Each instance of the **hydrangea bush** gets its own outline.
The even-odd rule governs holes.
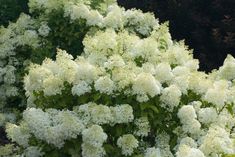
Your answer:
[[[138,10],[125,10],[114,3],[108,2],[99,5],[85,1],[61,1],[56,2],[51,0],[30,0],[29,5],[31,10],[35,10],[35,17],[39,17],[36,13],[44,12],[44,18],[50,15],[59,8],[64,11],[63,16],[72,23],[78,23],[82,22],[87,29],[86,34],[82,40],[83,49],[81,55],[75,57],[73,51],[64,47],[65,50],[57,48],[56,58],[47,58],[41,63],[31,63],[27,69],[27,73],[24,78],[24,88],[27,99],[27,108],[23,112],[22,119],[16,123],[7,123],[6,130],[8,137],[18,146],[7,145],[4,150],[4,154],[22,155],[28,157],[64,157],[68,156],[77,157],[119,157],[123,156],[142,157],[216,157],[234,156],[235,152],[235,120],[234,116],[235,106],[235,59],[229,54],[222,67],[208,74],[198,71],[198,60],[194,59],[192,53],[183,42],[172,41],[167,23],[160,24],[151,13],[143,13]],[[48,27],[44,23],[41,29],[45,33]],[[42,47],[36,42],[35,47]],[[27,42],[35,43],[32,39]],[[102,9],[95,7],[100,5]],[[8,153],[12,148],[16,149]]]
[[[113,28],[118,31],[128,26],[129,32],[135,32],[140,35],[145,36],[150,33],[154,26],[158,24],[153,15],[149,13],[145,14],[138,10],[133,10],[126,14],[123,9],[116,6],[109,7],[109,4],[114,4],[113,0],[68,0],[70,1],[62,0],[57,1],[51,0],[30,0],[28,5],[30,10],[31,15],[27,15],[22,13],[16,23],[10,23],[7,28],[3,27],[0,28],[0,126],[4,125],[6,121],[14,122],[17,114],[12,114],[24,110],[26,105],[26,101],[23,86],[23,77],[28,70],[27,67],[31,62],[36,63],[41,63],[46,57],[55,58],[56,52],[56,48],[62,48],[67,50],[74,56],[80,55],[82,53],[83,49],[82,41],[86,33],[90,32],[92,34],[100,29]],[[141,18],[137,18],[137,14],[141,16]],[[117,17],[120,21],[114,21]]]

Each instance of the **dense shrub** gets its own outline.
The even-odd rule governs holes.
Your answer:
[[[29,7],[31,15],[22,14],[16,22],[11,24],[6,28],[2,27],[0,31],[1,71],[1,106],[0,123],[6,130],[10,143],[0,147],[0,156],[51,157],[76,157],[81,156],[86,157],[119,156],[144,157],[210,157],[234,155],[235,151],[234,133],[235,121],[235,60],[231,55],[227,56],[223,66],[209,74],[199,71],[199,61],[193,58],[192,51],[182,42],[172,41],[168,28],[168,23],[159,24],[152,13],[143,13],[139,10],[125,10],[112,1],[62,0],[58,1],[50,0],[29,0]],[[1,139],[4,143],[6,139]]]
[[[72,3],[77,1],[73,1],[65,6],[64,2],[51,1],[47,3],[43,1],[35,1],[31,0],[29,3],[30,16],[24,13],[21,14],[15,23],[11,23],[6,27],[1,26],[0,31],[0,117],[1,115],[0,126],[4,124],[4,121],[13,121],[17,118],[13,115],[18,115],[18,110],[23,111],[26,105],[24,92],[22,84],[22,79],[27,71],[26,67],[31,62],[36,63],[40,63],[47,57],[53,58],[55,55],[56,48],[68,49],[73,56],[80,55],[83,49],[82,40],[90,27],[96,28],[96,23],[92,23],[86,24],[85,19],[81,20],[71,19],[68,14],[73,13]],[[96,0],[88,2],[90,7],[100,10],[105,10],[105,6],[102,6],[103,0],[95,1]],[[98,12],[94,11],[93,10],[94,18]],[[67,6],[67,14],[65,11]]]
[[[180,40],[185,39],[187,45],[194,49],[194,56],[200,60],[200,69],[208,72],[215,68],[217,68],[222,65],[224,59],[228,53],[235,55],[235,1],[233,0],[190,0],[147,0],[149,1],[141,0],[133,0],[129,1],[123,0],[118,0],[119,4],[127,8],[138,8],[145,11],[150,11],[154,12],[161,22],[170,20],[170,31],[172,35],[173,39]]]

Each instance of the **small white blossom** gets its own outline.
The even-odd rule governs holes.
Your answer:
[[[39,35],[43,36],[44,37],[48,36],[48,35],[51,30],[49,26],[45,23],[42,23],[42,24],[38,30]]]
[[[145,151],[145,156],[143,157],[161,157],[160,149],[153,147],[151,148],[147,148],[146,153]]]
[[[186,106],[182,106],[178,112],[178,114],[177,114],[182,123],[187,123],[187,122],[192,120],[196,118],[197,118],[197,117],[194,107],[191,105],[184,105]]]
[[[104,19],[104,26],[114,28],[114,29],[123,28],[124,23],[123,10],[123,9],[116,5],[112,5],[110,6],[109,6],[107,15],[106,16]]]
[[[219,78],[230,80],[235,79],[235,60],[233,56],[232,55],[228,55],[224,62],[224,65],[223,66],[219,68],[218,75]]]
[[[31,136],[31,135],[28,128],[27,129],[27,125],[18,126],[14,124],[8,123],[7,122],[6,128],[7,136],[13,141],[24,147],[27,147],[28,145],[29,139]]]
[[[214,108],[210,107],[206,108],[201,108],[198,113],[198,117],[199,121],[205,124],[209,124],[216,121],[217,119],[217,115],[218,117],[216,110]]]
[[[31,146],[27,148],[24,152],[25,157],[42,157],[45,153],[40,150],[42,149],[34,146]]]
[[[89,93],[91,90],[91,88],[87,82],[83,81],[81,81],[81,82],[73,86],[71,90],[72,94],[75,95],[80,96],[86,93]]]
[[[126,104],[121,104],[123,105],[117,105],[114,107],[110,107],[111,112],[113,116],[113,119],[114,123],[113,121],[114,125],[116,123],[120,124],[121,123],[125,123],[132,122],[134,118],[133,111],[132,107],[130,105]]]
[[[104,94],[111,95],[115,90],[115,85],[113,81],[107,76],[103,76],[105,77],[100,77],[99,79],[95,81],[95,86],[94,84],[95,89],[101,93],[106,93]]]
[[[147,118],[148,117],[142,117],[140,118],[135,120],[135,125],[137,126],[137,130],[135,131],[134,132],[135,135],[138,136],[145,137],[143,136],[148,136],[148,134],[150,131],[150,127],[149,122]]]
[[[137,148],[139,143],[137,139],[132,135],[131,134],[127,134],[125,135],[124,135],[118,138],[117,142],[118,148],[119,146],[122,150],[122,154],[126,156],[132,155],[133,152],[135,148]]]
[[[193,148],[197,148],[197,143],[194,141],[196,140],[194,140],[190,137],[186,137],[180,140],[180,145],[185,145],[189,146]]]
[[[190,146],[185,145],[181,145],[179,148],[179,149],[176,154],[176,157],[205,157],[205,156],[199,149],[193,148],[188,147]]]
[[[98,125],[93,125],[87,129],[83,130],[82,134],[83,142],[84,142],[91,145],[95,147],[101,147],[106,140],[107,140],[107,136],[103,131],[102,127]]]
[[[107,124],[112,121],[113,117],[112,116],[111,111],[109,107],[104,105],[94,105],[96,106],[92,106],[90,110],[91,117],[91,121],[95,123],[96,124]]]
[[[144,96],[148,96],[153,97],[159,94],[160,94],[161,86],[161,85],[151,74],[147,73],[140,73],[136,78],[133,83],[132,90],[133,88],[133,94],[136,94],[137,96],[137,100],[140,102],[149,100],[142,100],[141,97]]]
[[[203,139],[203,141],[200,147],[200,149],[205,155],[206,156],[210,155],[211,153],[228,154],[233,154],[234,152],[234,145],[233,140],[229,137],[229,133],[225,130],[224,129],[217,126],[213,127],[211,127],[208,132]]]
[[[45,96],[49,96],[59,94],[61,94],[61,92],[63,88],[63,81],[61,79],[54,76],[49,76],[49,77],[43,80],[43,84],[42,85],[43,91]]]
[[[163,89],[162,92],[162,96],[161,94],[160,99],[163,103],[164,107],[169,107],[169,110],[171,110],[175,107],[179,105],[181,96],[182,94],[178,87],[176,85],[172,85],[168,87]]]
[[[204,98],[205,100],[216,105],[217,107],[221,109],[224,105],[227,100],[228,85],[226,81],[222,80],[214,82],[213,86],[207,90],[207,91]]]
[[[173,74],[170,66],[168,63],[161,63],[157,65],[155,71],[156,74],[155,75],[156,78],[162,83],[169,81],[173,78]]]
[[[85,142],[82,144],[82,157],[103,157],[106,153],[103,147],[96,147],[92,145]]]
[[[184,122],[182,128],[184,132],[194,134],[199,134],[201,130],[201,125],[199,121],[195,119],[194,119],[190,121],[187,121],[185,124]]]

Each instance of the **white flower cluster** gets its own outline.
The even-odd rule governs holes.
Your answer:
[[[60,10],[60,9],[64,11],[64,16],[70,18],[72,23],[76,21],[82,19],[86,20],[86,25],[91,26],[97,26],[101,28],[112,28],[117,30],[122,29],[125,27],[128,27],[129,31],[135,31],[143,35],[149,35],[153,28],[159,26],[158,22],[155,18],[153,14],[149,13],[143,14],[141,10],[130,10],[126,11],[122,8],[116,5],[116,1],[115,0],[100,2],[100,11],[94,9],[90,6],[92,2],[84,0],[70,0],[68,1],[64,0],[60,0],[56,2],[53,0],[29,0],[29,7],[31,12],[42,11],[45,15],[50,14],[54,10]]]
[[[34,65],[30,67],[29,73],[25,78],[25,88],[30,100],[37,100],[33,93],[43,91],[44,95],[48,95],[46,91],[50,91],[50,95],[61,94],[61,90],[65,89],[62,83],[67,82],[72,85],[71,92],[74,96],[81,96],[90,93],[95,92],[101,95],[107,95],[114,98],[116,95],[133,96],[138,103],[144,103],[158,97],[160,102],[156,107],[162,107],[172,114],[175,109],[180,108],[178,112],[178,117],[182,125],[172,130],[181,138],[187,135],[198,143],[193,148],[188,142],[177,145],[177,152],[178,156],[189,156],[194,153],[200,156],[208,156],[204,148],[208,131],[214,126],[218,126],[224,129],[232,129],[234,125],[232,117],[225,106],[234,102],[234,83],[230,80],[218,80],[219,72],[208,74],[197,71],[198,63],[192,58],[191,53],[181,44],[168,44],[168,49],[164,50],[160,48],[157,36],[156,36],[161,29],[156,29],[149,38],[156,46],[145,46],[145,49],[140,51],[134,43],[145,42],[136,35],[129,35],[125,31],[116,33],[113,29],[108,29],[104,31],[99,31],[94,35],[87,35],[83,42],[85,47],[83,56],[74,59],[64,51],[60,50],[58,52],[56,61],[48,60],[44,61],[42,65]],[[88,103],[77,107],[75,111],[83,120],[87,124],[99,125],[108,124],[112,125],[132,122],[134,118],[134,112],[131,105],[122,105],[109,107],[105,105],[98,105],[94,103]],[[148,136],[151,127],[147,121],[140,121],[136,120],[135,125],[140,129],[134,130],[133,134],[140,137]],[[192,92],[198,97],[200,101],[189,102],[186,106],[181,99]],[[173,155],[167,142],[161,147],[157,147],[162,156]],[[131,154],[133,150],[131,148],[122,148],[119,143],[125,155]],[[50,78],[56,79],[43,86],[43,84]],[[103,148],[98,148],[97,153],[104,154]],[[218,154],[231,152],[222,149]],[[84,144],[85,149],[92,145]],[[61,80],[60,85],[55,80]],[[166,25],[159,25],[162,29]]]
[[[146,152],[145,153],[145,157],[161,157],[160,150],[153,147],[154,148],[147,148]]]
[[[198,149],[194,148],[190,148],[190,147],[186,145],[181,145],[183,146],[180,146],[179,150],[176,154],[177,157],[205,157],[203,153]]]
[[[41,149],[35,146],[31,146],[29,147],[24,151],[23,155],[26,157],[41,157],[45,154],[42,152],[41,153]]]
[[[44,37],[48,36],[51,30],[49,26],[48,26],[46,22],[42,22],[41,25],[38,30],[38,34]]]
[[[80,17],[87,19],[87,26],[96,25],[96,20],[102,19],[102,23],[108,23],[101,27],[116,27],[112,24],[112,20],[115,15],[117,11],[115,10],[122,10],[122,15],[125,11],[119,7],[114,5],[108,9],[107,6],[109,4],[115,4],[115,1],[100,1],[99,3],[101,12],[107,15],[107,18],[103,18],[103,15],[97,10],[93,9],[92,10],[90,6],[92,2],[84,0],[59,0],[55,2],[54,0],[29,0],[29,8],[32,13],[40,11],[40,17],[33,18],[25,14],[21,14],[16,23],[10,23],[7,28],[1,27],[0,30],[0,97],[0,108],[3,108],[10,97],[21,96],[21,89],[19,89],[21,80],[21,73],[24,69],[18,69],[24,65],[26,65],[31,55],[30,51],[28,56],[25,58],[21,56],[23,54],[18,54],[18,48],[23,48],[35,49],[45,44],[48,39],[45,38],[51,33],[51,29],[48,25],[50,19],[46,18],[50,14],[54,14],[53,10],[54,11],[60,11],[62,12],[66,15],[64,16],[70,16],[72,20],[72,14],[74,14],[75,18],[82,13],[85,15]],[[55,80],[52,78],[50,78],[45,82],[45,86],[51,82],[55,83],[54,87],[62,85],[60,80]],[[150,22],[146,27],[150,30],[158,22],[152,23]],[[52,93],[53,87],[51,87],[44,91],[46,93],[49,95]],[[146,14],[143,15],[147,17],[150,16],[152,20],[155,20],[154,16]],[[89,91],[89,87],[85,86],[84,88]],[[68,8],[70,13],[67,15],[66,14]],[[71,7],[75,8],[71,10]],[[60,90],[57,91],[59,94]],[[141,15],[142,13],[139,11]],[[23,101],[20,103],[24,103]]]
[[[112,113],[114,117],[114,122],[113,120],[114,125],[116,123],[118,124],[123,123],[127,123],[132,122],[134,118],[134,113],[132,112],[134,112],[131,106],[127,104],[122,104],[124,105],[118,105],[114,107],[110,107]]]
[[[87,36],[84,40],[85,52],[83,57],[79,57],[74,61],[63,51],[59,49],[57,56],[57,60],[53,61],[48,59],[40,66],[37,65],[31,66],[29,75],[26,76],[25,81],[25,87],[27,95],[31,96],[34,91],[43,91],[47,95],[55,95],[60,93],[63,88],[63,82],[73,83],[72,94],[79,96],[90,92],[94,89],[99,92],[104,94],[111,95],[117,92],[123,92],[129,95],[136,95],[138,102],[145,102],[154,97],[160,94],[162,90],[162,94],[161,99],[164,105],[172,109],[180,103],[181,90],[187,91],[187,87],[175,85],[176,80],[173,79],[175,75],[177,79],[186,71],[183,71],[178,68],[171,70],[169,63],[162,63],[159,59],[150,57],[146,60],[142,67],[139,67],[135,60],[138,59],[132,53],[136,46],[133,42],[143,41],[136,36],[129,38],[127,43],[122,41],[128,36],[126,32],[115,33],[115,31],[108,29],[109,30],[99,32],[94,36]],[[160,68],[164,68],[168,68],[166,76],[168,76],[167,82],[169,83],[169,87],[164,88],[163,91],[160,81],[163,82],[167,81],[162,79],[158,82]],[[153,51],[150,55],[156,55],[160,57],[166,57],[164,53],[159,53],[159,51]],[[151,39],[157,46],[153,48],[150,48],[158,50],[157,40]],[[123,52],[123,48],[119,47],[128,47],[127,52]],[[183,67],[180,69],[187,69],[189,74],[190,70],[188,67]],[[114,71],[110,74],[108,71]],[[148,47],[146,47],[146,51],[148,51]],[[172,58],[168,58],[168,62]],[[37,72],[41,70],[41,74]]]
[[[137,126],[137,130],[133,133],[137,136],[139,136],[143,137],[148,136],[148,134],[150,131],[150,127],[149,122],[147,118],[148,117],[142,117],[140,118],[135,120],[135,125]]]
[[[40,109],[33,108],[29,108],[23,112],[23,123],[18,126],[14,124],[8,124],[6,130],[10,139],[15,142],[27,148],[29,139],[33,135],[38,139],[42,140],[59,148],[62,148],[66,140],[77,138],[78,135],[82,135],[83,141],[82,148],[83,152],[83,156],[95,157],[102,156],[106,153],[105,152],[101,145],[106,141],[107,137],[102,128],[99,124],[109,124],[112,126],[115,124],[126,123],[130,122],[134,119],[133,115],[133,111],[131,106],[126,104],[121,105],[117,105],[113,107],[109,107],[104,105],[97,105],[94,102],[74,107],[74,111],[61,111],[54,109],[49,109],[45,112]]]
[[[14,97],[18,97],[22,100],[22,95],[20,87],[22,69],[19,69],[28,63],[26,62],[22,56],[22,54],[18,54],[18,50],[25,47],[29,47],[32,49],[38,48],[41,44],[41,37],[45,37],[49,34],[50,30],[46,22],[40,22],[32,18],[28,15],[22,13],[18,19],[15,23],[10,23],[7,28],[0,27],[0,106],[1,112],[10,112],[12,107],[8,107],[13,104],[7,104],[8,100]],[[25,101],[18,101],[19,105],[25,105]],[[6,123],[8,118],[6,117]],[[30,56],[30,53],[27,55]]]
[[[90,102],[90,103],[74,107],[74,111],[77,113],[86,124],[100,124],[98,125],[105,124],[112,124],[112,125],[116,124],[127,123],[132,122],[134,118],[133,111],[132,107],[129,105],[128,104],[116,105],[113,107],[109,107],[105,105],[99,105]]]
[[[183,123],[183,131],[188,133],[195,134],[199,133],[200,131],[201,126],[200,122],[196,119],[197,117],[194,107],[191,105],[187,105],[183,106],[179,111],[178,114],[179,120],[180,118],[182,125]]]
[[[16,48],[21,46],[25,46],[26,45],[34,48],[38,46],[39,46],[38,33],[34,30],[33,30],[36,25],[35,26],[35,21],[25,14],[21,14],[19,18],[16,22],[17,23],[11,23],[7,28],[1,27],[0,28],[0,85],[0,108],[2,108],[2,106],[6,105],[6,101],[8,97],[15,96],[19,95],[18,94],[18,89],[15,85],[18,81],[19,78],[16,76],[16,72],[17,68],[20,64],[19,58],[15,58],[16,52]]]
[[[113,94],[114,89],[115,91],[115,87],[114,82],[109,78],[111,77],[105,76],[101,77],[99,79],[95,81],[94,88],[101,93],[104,93],[109,95]]]
[[[101,10],[96,10],[86,1],[78,0],[60,1],[46,0],[29,0],[31,11],[43,10],[48,14],[54,9],[62,9],[65,17],[70,17],[72,24],[81,19],[91,28],[83,40],[84,52],[75,59],[65,51],[58,49],[56,60],[46,59],[41,65],[31,64],[28,74],[24,77],[24,87],[26,92],[28,109],[24,111],[22,121],[19,126],[12,124],[7,124],[6,130],[11,140],[26,148],[25,154],[29,156],[43,156],[40,148],[30,146],[29,141],[32,137],[62,149],[66,142],[73,139],[82,138],[81,151],[83,157],[100,157],[110,154],[109,150],[120,150],[119,155],[129,156],[134,154],[143,155],[147,157],[217,157],[227,154],[235,154],[234,134],[235,120],[234,116],[235,108],[235,59],[229,55],[221,68],[209,74],[198,71],[198,61],[193,59],[192,52],[181,42],[173,42],[169,33],[167,24],[159,24],[152,14],[145,14],[138,10],[125,10],[114,4]],[[14,73],[16,69],[14,59],[5,59],[15,55],[15,45],[28,45],[33,48],[39,46],[38,38],[47,36],[51,30],[44,21],[34,28],[34,20],[23,14],[16,24],[12,24],[9,28],[0,28],[0,82],[6,82],[0,85],[0,99],[5,100],[7,95],[16,95],[17,89],[12,86],[17,80]],[[0,123],[4,123],[5,116],[0,115]],[[63,97],[63,106],[56,106]],[[120,129],[105,132],[111,128]],[[156,136],[155,146],[153,140]]]
[[[45,12],[47,14],[53,11],[53,10],[57,10],[62,8],[66,1],[64,0],[59,0],[55,2],[56,1],[50,0],[29,0],[28,4],[30,12],[37,12],[35,11]],[[75,1],[77,0],[73,0],[71,1]]]
[[[113,121],[113,117],[111,111],[109,107],[104,105],[98,105],[94,103],[87,103],[89,104],[80,105],[76,110],[76,106],[75,109],[76,111],[80,116],[86,123],[101,124],[107,124]]]
[[[170,109],[168,110],[173,110],[173,108],[179,105],[181,96],[181,92],[177,86],[176,85],[172,85],[168,87],[163,89],[162,94],[160,97],[161,101],[163,102],[162,106],[168,108]]]
[[[143,13],[139,10],[132,10],[126,11],[115,4],[115,1],[99,2],[100,10],[95,10],[90,6],[93,2],[81,0],[60,0],[55,2],[54,0],[29,0],[29,8],[31,12],[41,11],[42,18],[36,19],[31,18],[29,15],[23,14],[21,15],[16,23],[12,23],[6,28],[1,27],[0,32],[1,35],[0,40],[0,83],[1,81],[0,90],[0,106],[6,105],[7,98],[9,97],[18,95],[19,88],[17,83],[20,82],[18,77],[19,75],[16,67],[22,66],[24,61],[18,56],[16,49],[22,46],[27,46],[34,49],[41,45],[45,42],[40,40],[48,36],[52,29],[48,25],[48,20],[46,16],[54,11],[59,10],[65,13],[63,15],[70,17],[72,21],[76,19],[85,19],[88,26],[99,26],[102,28],[108,28],[120,30],[126,27],[130,28],[129,32],[138,32],[141,34],[149,35],[152,30],[156,27],[158,27],[158,22],[151,13]],[[51,77],[44,81],[44,86],[51,85],[51,88],[47,87],[44,91],[48,97],[58,86],[62,86],[61,80]],[[88,92],[92,89],[84,82],[77,82],[73,89],[73,94],[80,95]],[[96,87],[103,92],[108,92],[112,95],[112,89],[114,85],[110,79],[106,89],[99,87],[105,83],[109,76],[106,76],[98,81]],[[55,94],[60,94],[60,89],[58,88]],[[109,48],[111,49],[115,47],[112,43]],[[101,42],[97,44],[104,43],[104,46],[109,44]],[[109,41],[109,35],[106,41]],[[112,4],[108,8],[108,4]],[[98,51],[102,52],[99,48]],[[138,16],[142,18],[137,18]],[[81,91],[82,86],[83,90]]]
[[[32,108],[30,108],[25,111],[24,110],[23,117],[24,121],[27,125],[30,134],[32,134],[37,138],[46,141],[46,142],[54,145],[59,148],[61,148],[66,140],[68,139],[75,138],[79,135],[81,134],[85,127],[82,121],[77,117],[75,113],[71,111],[59,111],[54,109],[50,109],[46,112],[45,112],[40,109]],[[12,138],[12,140],[15,135],[13,131],[12,135],[10,134],[8,135]]]
[[[102,127],[98,125],[92,125],[90,128],[86,129],[82,132],[83,142],[84,142],[82,146],[83,151],[82,154],[85,157],[99,157],[104,155],[105,153],[104,149],[102,147],[103,143],[107,140],[107,136],[103,131]]]
[[[208,132],[203,138],[202,143],[200,147],[200,148],[206,156],[212,155],[210,156],[221,154],[219,153],[230,154],[234,154],[234,140],[231,139],[229,133],[224,129],[220,127],[216,126],[215,127],[211,127]]]
[[[209,102],[214,104],[218,107],[216,108],[223,108],[227,100],[227,99],[229,84],[228,84],[229,82],[222,80],[218,81],[215,81],[213,85],[208,89],[205,95],[205,98],[204,99]]]
[[[136,79],[134,79],[133,86],[132,85],[133,93],[137,95],[137,100],[140,102],[144,102],[148,100],[148,94],[151,97],[153,97],[159,94],[160,94],[161,87],[160,83],[156,80],[152,74],[148,73],[141,73],[137,75]]]
[[[218,70],[218,74],[217,74],[219,79],[234,80],[235,78],[235,59],[230,55],[228,55],[224,62],[224,65]]]
[[[5,125],[5,123],[10,122],[11,123],[15,123],[16,119],[16,118],[15,114],[11,113],[0,113],[0,127]]]
[[[198,117],[199,121],[205,124],[209,124],[215,122],[216,122],[218,114],[217,116],[217,114],[216,109],[211,107],[206,107],[208,108],[201,108],[198,112]]]
[[[96,10],[91,9],[89,5],[85,5],[84,2],[80,2],[82,3],[69,3],[65,5],[64,11],[64,15],[65,17],[69,16],[72,21],[78,20],[81,19],[85,19],[88,26],[97,26],[101,28],[112,28],[116,30],[123,29],[124,27],[128,27],[129,31],[135,31],[143,35],[149,35],[150,33],[154,28],[159,26],[158,22],[155,18],[153,14],[147,13],[143,14],[142,11],[138,10],[129,10],[125,11],[124,8],[119,7],[115,4],[109,6],[106,11],[106,15],[104,16]]]
[[[122,154],[126,156],[128,156],[132,155],[132,154],[134,150],[134,149],[138,147],[138,143],[139,143],[137,139],[131,134],[127,134],[125,135],[124,135],[118,138],[117,142],[118,148],[119,146],[122,150]]]
[[[21,124],[20,126],[14,125],[16,124],[7,123],[6,128],[6,132],[7,130],[8,135],[13,142],[17,142],[20,145],[27,148],[29,139],[31,136],[29,132],[29,128],[28,130],[27,124]]]
[[[160,153],[160,157],[173,157],[173,155],[170,149],[170,143],[169,145],[170,137],[167,133],[163,132],[159,134],[158,133],[155,140],[156,142],[156,149],[155,146],[152,150],[152,152],[154,148],[156,152],[157,151],[156,153],[159,155]],[[149,149],[145,150],[148,151],[148,150]]]

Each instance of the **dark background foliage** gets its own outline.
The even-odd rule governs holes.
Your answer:
[[[186,44],[192,49],[194,49],[194,57],[200,59],[200,69],[205,71],[209,71],[222,65],[223,61],[228,53],[235,55],[235,0],[167,0],[118,0],[118,3],[122,6],[126,8],[137,8],[142,10],[146,12],[150,11],[155,13],[156,17],[158,17],[160,22],[168,21],[169,19],[170,25],[170,31],[172,35],[173,39],[180,40],[185,39]],[[28,12],[27,3],[28,0],[0,0],[0,25],[8,26],[9,21],[15,21],[18,17],[21,12]]]
[[[21,12],[25,12],[26,13],[28,12],[28,8],[27,6],[28,0],[0,0],[0,26],[2,25],[7,26],[9,23],[9,21],[13,21],[12,22],[16,21],[19,16]]]
[[[144,11],[150,11],[155,13],[156,17],[158,17],[160,22],[169,21],[171,36],[172,34],[173,39],[180,40],[185,39],[186,44],[192,49],[194,49],[194,57],[200,59],[200,69],[208,72],[215,68],[217,68],[222,65],[223,62],[228,53],[229,53],[235,56],[235,0],[118,0],[119,4],[127,8],[136,8],[140,9]]]

